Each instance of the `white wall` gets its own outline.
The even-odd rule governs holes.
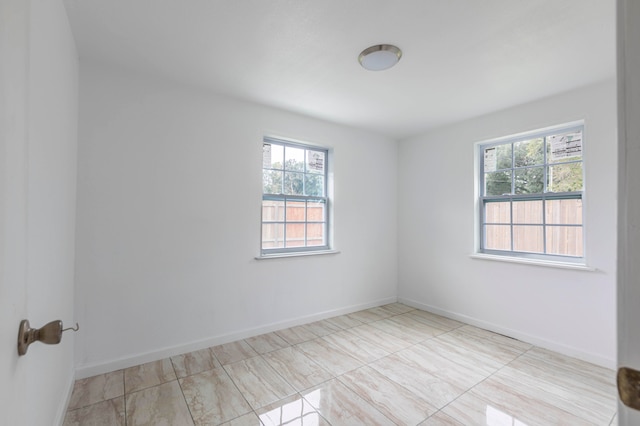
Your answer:
[[[0,355],[0,425],[50,425],[62,422],[74,375],[74,335],[65,334],[59,346],[48,346],[37,342],[31,345],[24,357],[17,357],[16,340],[20,320],[29,319],[32,327],[40,327],[49,321],[60,319],[69,325],[74,319],[74,252],[77,132],[78,70],[77,54],[62,1],[47,0],[15,1],[2,2],[0,27],[2,31],[2,121],[0,126],[2,170],[0,215],[2,230],[0,301],[2,343]]]
[[[399,212],[398,262],[399,276],[399,300],[475,324],[571,355],[611,367],[615,366],[616,348],[616,290],[615,279],[616,257],[616,88],[614,80],[449,126],[400,142],[398,150],[399,162],[398,192]],[[585,182],[586,252],[589,266],[597,268],[596,273],[474,259],[468,256],[474,251],[474,143],[480,141],[564,123],[585,119]]]
[[[80,322],[90,332],[79,335],[77,376],[82,377],[236,339],[338,313],[395,300],[397,287],[396,262],[396,228],[397,144],[393,141],[373,134],[203,92],[114,70],[99,64],[81,61],[77,246],[77,303]],[[266,134],[319,144],[333,150],[335,248],[340,254],[258,261],[260,229],[262,138]]]

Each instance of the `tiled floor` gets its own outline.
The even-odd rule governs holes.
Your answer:
[[[77,381],[68,410],[64,425],[284,425],[520,425],[615,425],[616,393],[613,371],[561,355],[512,339],[400,304],[391,304],[251,338]]]

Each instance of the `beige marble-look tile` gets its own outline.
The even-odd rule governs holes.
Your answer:
[[[467,388],[462,388],[451,383],[430,373],[424,369],[412,363],[408,363],[396,354],[393,354],[370,364],[370,366],[391,380],[404,387],[419,397],[427,401],[432,405],[439,409],[448,404],[464,392]]]
[[[347,329],[358,326],[364,324],[360,321],[352,318],[347,315],[338,316],[326,319],[326,321],[342,329]]]
[[[369,426],[378,425],[393,425],[395,424],[367,402],[336,379],[332,380],[304,392],[303,397],[327,420],[333,425],[365,425]]]
[[[391,353],[366,340],[361,338],[356,334],[351,333],[349,330],[346,330],[322,337],[322,339],[326,341],[330,344],[342,350],[349,355],[363,363],[369,363],[381,358],[390,354]]]
[[[228,422],[223,423],[219,426],[263,426],[262,423],[254,412],[249,413],[234,419]]]
[[[487,340],[504,347],[510,347],[521,352],[531,349],[533,345],[510,337],[469,325],[464,325],[450,332],[451,334],[462,335],[468,338],[479,338]]]
[[[274,332],[277,334],[291,345],[294,345],[317,338],[318,336],[311,331],[307,326],[303,325],[280,330]]]
[[[124,395],[124,382],[123,369],[117,371],[78,380],[75,383],[71,398],[68,406],[68,410],[72,410],[83,407],[103,401],[110,400],[116,397]]]
[[[289,347],[263,355],[263,357],[283,378],[297,390],[300,391],[317,385],[334,377],[331,374],[318,364],[310,359],[295,347]]]
[[[299,394],[296,394],[257,410],[257,413],[260,419],[265,426],[298,425],[330,426],[328,422]]]
[[[548,366],[553,375],[560,373],[575,378],[581,382],[586,382],[590,386],[609,390],[612,387],[616,388],[616,376],[615,371],[580,360],[541,348],[534,347],[523,355],[519,361],[527,362],[533,365]]]
[[[100,402],[67,412],[63,426],[71,426],[94,425],[125,426],[125,410],[124,395],[110,400]]]
[[[259,355],[255,350],[244,341],[242,340],[216,346],[211,348],[220,363],[224,365],[236,362]]]
[[[404,340],[412,344],[416,344],[427,339],[444,332],[438,329],[432,328],[421,330],[408,327],[405,325],[392,320],[397,317],[392,317],[387,319],[382,320],[371,323],[372,326],[377,328],[400,339]],[[425,325],[423,324],[424,327],[430,327]]]
[[[534,377],[538,380],[562,387],[580,395],[586,401],[591,401],[591,404],[605,407],[612,412],[615,412],[617,403],[617,389],[615,381],[615,371],[559,354],[555,354],[542,349],[534,348],[509,364],[509,367],[529,376]],[[549,356],[538,356],[546,352]]]
[[[342,330],[340,327],[326,320],[320,320],[306,325],[310,331],[320,337]]]
[[[208,348],[192,352],[172,357],[171,356],[171,361],[175,370],[177,378],[180,378],[212,369],[221,365],[219,363],[215,358],[210,348]]]
[[[216,368],[197,374],[179,380],[185,398],[196,425],[217,424],[234,419],[251,411],[251,408],[226,372],[221,366]]]
[[[261,357],[254,357],[233,364],[229,364],[224,367],[235,384],[254,410],[277,401],[287,396],[292,395],[296,391]]]
[[[316,339],[296,346],[297,349],[301,351],[307,356],[335,376],[338,376],[346,372],[361,366],[362,362],[354,358],[339,348],[323,339]]]
[[[488,344],[471,344],[465,341],[455,341],[459,339],[445,334],[418,344],[425,348],[430,352],[441,357],[448,359],[471,369],[480,371],[486,375],[491,374],[518,356],[517,352],[512,354],[502,352],[500,347],[494,348],[496,353],[485,353],[485,349],[490,349],[492,345]]]
[[[245,339],[245,340],[254,350],[260,354],[266,353],[286,347],[290,346],[290,344],[277,334],[273,332]]]
[[[194,424],[177,380],[176,380],[145,389],[126,395],[126,412],[127,426],[148,425],[182,425],[186,426]]]
[[[461,396],[443,409],[441,411],[464,425],[492,425],[513,424],[517,425],[524,424],[528,426],[567,425],[593,425],[597,423],[587,421],[564,410],[529,395],[524,395],[502,386],[492,380],[488,379],[470,391]]]
[[[472,364],[463,364],[459,363],[454,359],[441,356],[425,347],[421,345],[416,345],[395,354],[405,366],[418,370],[423,370],[461,389],[465,390],[480,382],[490,375],[494,371],[488,372],[477,368]]]
[[[405,314],[406,315],[426,324],[434,327],[449,331],[460,327],[464,325],[464,323],[451,319],[429,312],[416,309]]]
[[[439,340],[452,346],[456,346],[473,353],[477,354],[477,359],[483,359],[485,364],[493,364],[492,367],[505,365],[524,353],[527,349],[528,344],[521,345],[520,341],[478,329],[479,331],[488,333],[486,337],[482,337],[472,329],[474,333],[470,334],[468,330],[464,330],[465,327],[461,327],[437,338]]]
[[[438,327],[431,326],[417,320],[409,315],[403,314],[404,315],[399,315],[389,318],[389,321],[394,322],[413,331],[417,333],[425,338],[430,338],[447,332],[447,330],[442,329]]]
[[[418,425],[421,426],[466,426],[453,418],[444,413],[440,411],[430,417],[423,422]],[[527,426],[525,425],[517,425],[520,426]]]
[[[365,366],[340,376],[339,380],[390,419],[400,425],[416,424],[425,419],[437,411],[429,402],[396,383],[369,366]]]
[[[380,308],[394,315],[399,315],[405,313],[416,310],[413,308],[408,306],[401,303],[393,303],[381,306],[380,307]]]
[[[388,352],[392,353],[404,349],[413,345],[414,344],[394,336],[380,329],[369,324],[366,324],[361,326],[355,327],[349,330],[351,333],[380,347]]]
[[[177,379],[171,362],[169,358],[161,360],[147,363],[125,369],[124,374],[125,392],[128,394],[146,388],[154,386]]]
[[[399,315],[393,311],[383,306],[379,306],[377,307],[370,308],[364,311],[365,312],[376,315],[380,317],[380,319],[388,318],[392,316]]]
[[[391,315],[390,313],[374,308],[355,312],[346,315],[350,318],[359,321],[363,323],[369,323],[381,320],[390,317]]]
[[[503,389],[508,389],[512,392],[520,394],[529,399],[548,404],[588,421],[600,424],[607,424],[616,410],[616,401],[612,398],[608,401],[584,392],[576,392],[576,388],[567,388],[555,382],[526,374],[514,368],[506,366],[486,381]]]

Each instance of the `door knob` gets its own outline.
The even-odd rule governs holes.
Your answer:
[[[31,328],[28,320],[23,320],[20,324],[18,338],[18,353],[20,356],[25,355],[30,344],[36,341],[39,341],[46,344],[56,344],[60,343],[62,337],[62,333],[67,330],[78,331],[80,326],[76,323],[76,328],[71,328],[63,329],[63,323],[59,320],[51,321],[44,326],[38,329]]]
[[[618,370],[617,377],[617,384],[619,396],[622,402],[627,406],[640,411],[640,371],[625,367],[623,367]]]

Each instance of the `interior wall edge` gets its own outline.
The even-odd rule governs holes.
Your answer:
[[[344,307],[273,323],[253,328],[241,330],[200,340],[147,352],[98,363],[79,365],[76,368],[75,380],[81,379],[163,359],[174,356],[259,335],[337,316],[342,315],[397,302],[397,297],[388,297],[370,302]]]
[[[474,326],[526,342],[539,347],[550,350],[607,368],[612,369],[616,369],[616,359],[603,356],[599,354],[585,351],[581,349],[558,342],[547,339],[543,337],[526,333],[473,317],[455,312],[443,309],[411,299],[399,297],[398,302],[406,305],[412,307],[426,311],[452,319]]]
[[[72,368],[67,376],[67,381],[66,385],[63,389],[63,396],[61,399],[61,403],[58,409],[54,421],[51,423],[54,425],[63,426],[67,410],[72,394],[74,386],[75,380],[74,376],[75,368]]]

